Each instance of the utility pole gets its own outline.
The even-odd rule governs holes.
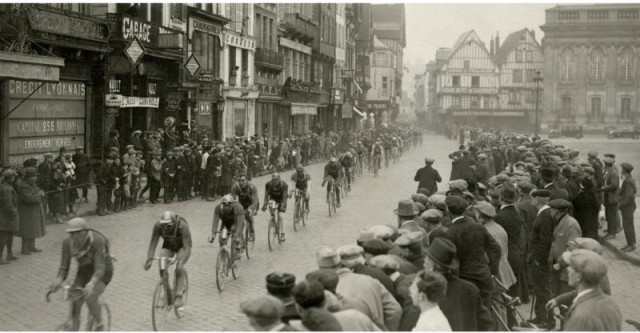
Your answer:
[[[539,116],[539,86],[543,79],[541,75],[541,74],[540,70],[536,71],[536,75],[533,79],[534,82],[536,82],[536,89],[535,110],[535,124],[534,135],[537,137],[539,134],[540,121]]]

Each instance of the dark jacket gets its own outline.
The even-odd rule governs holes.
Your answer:
[[[515,275],[518,276],[522,265],[522,260],[521,235],[524,222],[520,214],[515,205],[509,205],[499,210],[494,219],[496,223],[503,227],[507,234],[508,238],[508,261]]]
[[[437,183],[441,182],[442,179],[437,170],[433,169],[430,164],[425,166],[417,171],[414,177],[414,181],[419,181],[418,188],[424,188],[428,189],[432,193],[437,193],[438,189]]]
[[[551,216],[549,206],[540,210],[535,220],[529,238],[528,254],[527,263],[532,264],[547,265],[547,259],[548,259],[553,239],[553,234],[555,227],[553,220]]]
[[[488,309],[484,306],[481,298],[479,289],[472,283],[464,280],[452,274],[447,274],[447,287],[446,294],[439,302],[439,306],[442,311],[448,320],[453,331],[488,331],[493,329],[493,319]]]
[[[451,181],[459,179],[471,179],[475,177],[474,171],[470,168],[476,163],[467,155],[463,155],[463,156],[453,161],[452,162],[452,169],[451,173],[450,180]]]
[[[583,189],[572,202],[574,210],[573,215],[579,224],[583,237],[586,237],[598,240],[598,215],[600,208],[600,206],[597,200],[596,195],[593,189]]]
[[[18,236],[26,238],[41,238],[46,234],[45,223],[44,201],[41,195],[41,191],[36,184],[32,185],[23,180],[18,180],[16,187],[16,191],[19,199],[19,203],[18,207],[20,222]]]
[[[619,204],[618,204],[621,209],[624,208],[636,207],[635,201],[635,197],[637,190],[635,180],[629,175],[622,183],[620,191],[619,200]]]
[[[596,288],[579,298],[571,307],[565,317],[564,330],[567,331],[620,331],[622,327],[622,315],[620,310],[615,301],[609,296],[605,294],[598,288]]]
[[[353,272],[357,274],[361,274],[369,276],[377,280],[393,295],[397,298],[396,293],[395,287],[393,282],[382,270],[372,267],[366,266],[362,264],[353,267]]]
[[[13,232],[17,232],[19,227],[18,198],[17,194],[12,185],[5,181],[1,181],[0,184],[0,231]]]
[[[615,204],[618,202],[618,198],[620,190],[619,175],[615,168],[612,167],[607,169],[604,176],[604,184],[603,188],[604,196],[604,204]]]

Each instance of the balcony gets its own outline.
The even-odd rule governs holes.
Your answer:
[[[306,43],[309,43],[313,41],[318,33],[317,28],[317,24],[311,21],[297,13],[289,13],[285,14],[284,25],[286,32],[286,34],[290,36],[294,39],[302,40]]]
[[[284,69],[284,59],[282,55],[277,52],[267,49],[261,48],[257,48],[255,54],[255,59],[254,61],[256,66],[266,67],[278,70],[280,71]]]
[[[320,54],[324,55],[330,58],[335,59],[336,57],[336,50],[335,45],[332,45],[324,42],[320,42]]]

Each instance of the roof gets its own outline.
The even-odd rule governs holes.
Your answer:
[[[512,33],[506,38],[504,42],[499,48],[496,52],[494,58],[494,62],[499,65],[506,63],[510,53],[516,49],[522,37],[531,32],[529,29],[525,28],[518,31]],[[537,42],[533,36],[532,37],[537,45]]]
[[[446,59],[445,63],[460,49],[465,42],[474,42],[478,43],[485,52],[490,55],[489,51],[487,50],[485,45],[480,39],[475,30],[471,30],[462,34],[458,39],[451,50]]]
[[[373,45],[374,49],[386,49],[390,50],[392,49],[379,39],[377,35],[374,35],[374,41]]]
[[[597,4],[593,4],[559,5],[551,8],[545,10],[547,11],[562,10],[592,10],[615,9],[640,9],[640,4],[634,3],[601,3]]]
[[[470,37],[470,35],[475,34],[475,32],[474,30],[470,30],[466,32],[465,32],[459,36],[459,37],[452,48],[452,52],[449,55],[454,52],[453,51],[453,50],[457,50],[460,46],[466,39]]]
[[[373,19],[373,25],[374,33],[381,38],[388,39],[395,39],[400,41],[402,46],[406,46],[406,33],[405,10],[404,4],[400,3],[398,4],[375,4],[371,6]]]

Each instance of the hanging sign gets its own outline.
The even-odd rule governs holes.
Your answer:
[[[184,65],[185,68],[192,78],[195,77],[199,70],[200,70],[201,66],[199,62],[194,54],[192,54]]]
[[[140,42],[137,37],[134,37],[125,49],[125,53],[128,58],[133,65],[137,65],[144,55],[145,55],[146,51],[144,47]]]

